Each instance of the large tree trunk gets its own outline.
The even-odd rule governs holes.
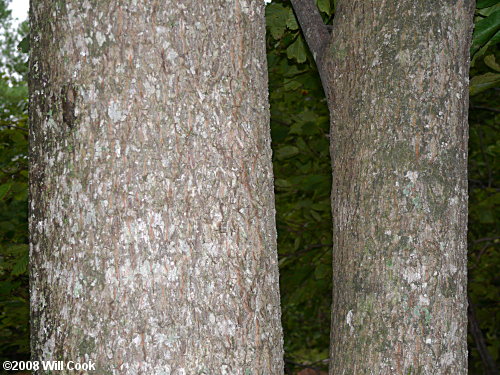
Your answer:
[[[33,360],[96,361],[98,374],[282,374],[283,369],[275,227],[265,51],[264,2],[224,1],[98,1],[70,2],[35,0],[31,1],[31,69],[30,92],[31,134],[31,284]]]
[[[340,375],[377,374],[467,374],[466,332],[467,328],[466,269],[468,90],[469,49],[474,1],[435,1],[391,0],[374,2],[338,0],[331,38],[327,44],[309,43],[325,49],[316,54],[331,113],[331,149],[333,176],[332,200],[334,221],[333,294],[330,374]],[[308,19],[299,16],[302,25],[307,26]],[[306,37],[310,39],[316,34],[305,31]]]

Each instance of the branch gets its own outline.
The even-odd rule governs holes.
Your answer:
[[[321,370],[322,369],[313,365],[317,364],[321,364],[319,363],[328,364],[329,360],[329,358],[322,360],[309,364],[304,364],[295,362],[286,358],[285,357],[285,362],[286,364],[290,364],[294,366],[301,367],[305,369],[309,369],[313,370],[316,374],[325,374],[325,372]]]
[[[310,50],[312,53],[321,74],[322,59],[324,51],[329,39],[329,33],[327,27],[324,23],[318,9],[315,4],[314,0],[291,0],[292,5]]]
[[[482,242],[487,242],[494,241],[498,239],[500,239],[500,236],[496,237],[487,237],[478,239],[473,241],[473,245],[474,244]]]
[[[480,328],[479,324],[475,315],[474,307],[470,299],[468,299],[468,314],[469,326],[470,332],[473,337],[476,344],[476,347],[480,355],[485,370],[484,374],[489,375],[498,375],[499,373],[495,363],[488,350],[486,344],[484,336]]]
[[[330,244],[325,244],[319,243],[321,244],[315,244],[305,248],[299,251],[297,251],[293,253],[279,254],[279,257],[293,257],[301,255],[315,249],[320,248],[326,247],[330,247],[332,246],[331,242]]]
[[[489,111],[493,112],[500,113],[500,109],[493,108],[484,106],[472,106],[469,108],[474,109],[476,109]]]
[[[26,128],[23,128],[18,126],[12,125],[2,124],[4,125],[0,125],[0,129],[2,127],[12,128],[13,129],[17,129],[25,131],[30,131]]]

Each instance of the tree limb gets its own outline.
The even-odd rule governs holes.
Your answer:
[[[489,111],[493,112],[500,113],[500,109],[493,108],[484,106],[471,106],[471,109],[476,109]]]
[[[301,367],[305,369],[309,369],[314,370],[315,374],[321,374],[326,373],[319,368],[313,365],[317,364],[321,364],[319,363],[327,364],[329,360],[329,359],[322,360],[309,364],[304,364],[296,362],[293,361],[286,358],[285,357],[285,362],[286,364],[290,364],[294,366]]]
[[[324,24],[318,9],[315,4],[314,0],[291,0],[292,5],[309,48],[312,53],[321,75],[322,65],[322,59],[324,51],[329,39],[329,33],[326,25]]]
[[[13,125],[2,124],[1,126],[0,124],[0,128],[3,127],[11,128],[14,129],[18,129],[24,131],[29,131],[29,129]]]
[[[497,237],[486,237],[474,240],[473,243],[474,244],[482,242],[487,242],[494,241],[498,239],[500,239],[500,236],[495,236]]]
[[[320,248],[326,247],[330,247],[332,246],[331,242],[330,244],[325,244],[321,243],[319,244],[315,244],[305,248],[299,251],[297,251],[293,253],[279,254],[279,257],[295,257],[303,254],[315,249]]]

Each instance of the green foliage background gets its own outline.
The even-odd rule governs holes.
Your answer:
[[[325,369],[328,356],[331,292],[331,219],[330,203],[331,173],[329,151],[329,118],[327,105],[317,71],[288,1],[276,0],[266,6],[268,56],[272,138],[273,146],[282,306],[287,370],[291,374],[306,366]],[[496,0],[478,0],[472,48],[470,101],[469,182],[469,295],[491,354],[497,362],[500,358],[500,295],[499,291],[500,239],[498,226],[500,195],[498,176],[499,169],[500,141],[498,134],[500,118],[500,3]],[[3,46],[0,56],[0,360],[29,359],[29,325],[27,196],[28,167],[27,80],[28,25],[24,22],[17,30],[13,29],[7,5],[10,0],[0,0],[0,40]],[[469,374],[483,374],[483,368],[474,341],[469,339]],[[331,25],[334,15],[334,0],[317,0],[324,22]]]
[[[0,53],[0,360],[27,359],[29,352],[29,301],[27,264],[28,266],[28,230],[27,226],[28,170],[28,138],[27,103],[27,56],[18,51],[17,46],[29,29],[26,22],[15,31],[12,26],[10,12],[7,8],[8,1],[0,0],[0,42],[2,46]]]

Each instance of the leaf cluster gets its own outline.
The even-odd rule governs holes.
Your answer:
[[[470,97],[469,126],[469,222],[468,227],[469,281],[468,286],[470,299],[475,306],[476,316],[486,340],[488,350],[497,364],[500,359],[500,280],[498,270],[500,266],[500,182],[498,178],[500,171],[500,140],[498,136],[500,128],[500,100],[498,88],[491,88]],[[469,374],[482,374],[484,369],[473,339],[469,337]],[[488,68],[483,66],[482,70],[476,67],[477,74],[483,74]]]
[[[472,43],[470,52],[471,56],[471,68],[470,95],[473,96],[491,88],[500,87],[500,59],[498,46],[500,42],[500,2],[493,0],[481,0],[477,2],[477,7],[474,20],[475,25],[472,39]]]
[[[468,287],[470,300],[475,306],[476,316],[486,341],[488,351],[497,363],[500,359],[500,279],[497,272],[500,267],[500,183],[498,179],[500,171],[500,141],[498,136],[500,127],[500,4],[497,0],[478,0],[475,16],[475,26],[471,49],[469,132],[469,223],[468,227],[469,281]],[[469,337],[469,373],[480,374],[484,371],[480,356],[472,337]]]

